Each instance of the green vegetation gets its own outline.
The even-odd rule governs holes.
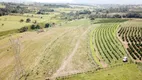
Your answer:
[[[5,8],[5,5],[0,4],[0,8]]]
[[[74,4],[57,4],[35,3],[26,4],[24,3],[0,3],[0,80],[53,80],[57,79],[58,80],[138,80],[142,79],[142,31],[142,19],[132,19],[135,18],[141,18],[142,14],[135,12],[134,10],[142,7],[139,5],[96,5]],[[127,62],[123,62],[125,57],[129,58]],[[135,64],[132,62],[134,60]]]
[[[91,35],[92,40],[91,45],[93,45],[92,48],[93,48],[92,51],[93,52],[94,52],[93,50],[95,50],[96,54],[92,54],[94,55],[99,54],[99,55],[95,57],[99,57],[98,58],[100,62],[102,58],[107,64],[112,64],[120,62],[122,62],[123,57],[127,54],[126,53],[123,47],[117,38],[116,33],[117,29],[119,26],[119,24],[117,23],[104,23],[106,24],[101,24],[101,26],[95,27],[94,31],[92,33],[92,37]]]
[[[87,19],[82,19],[80,20],[75,20],[67,22],[62,23],[61,25],[64,27],[79,27],[81,25],[86,26],[86,27],[90,25],[90,21]]]
[[[110,68],[97,71],[92,71],[80,74],[73,75],[68,77],[60,78],[62,79],[58,78],[57,80],[141,80],[142,76],[142,72],[140,71],[139,70],[135,64],[123,64],[122,66],[110,67]]]
[[[54,17],[59,14],[42,15],[38,15],[30,14],[25,14],[23,15],[19,16],[21,15],[17,16],[13,16],[7,15],[9,16],[4,16],[0,17],[0,31],[4,31],[16,29],[20,29],[20,28],[25,26],[29,26],[35,23],[36,20],[36,23],[40,24],[41,23],[45,23],[43,24],[48,23],[57,23],[57,24],[61,22],[62,21],[57,18],[52,18]],[[32,21],[27,23],[26,20],[29,19]],[[21,18],[23,21],[24,22],[20,22]],[[42,20],[41,18],[42,16]],[[5,25],[2,25],[3,24]]]
[[[101,23],[119,23],[127,21],[127,19],[114,18],[98,18],[94,20],[94,24]]]
[[[141,49],[142,45],[142,28],[140,24],[141,24],[141,22],[137,22],[136,21],[137,25],[134,24],[134,22],[130,23],[126,23],[123,25],[122,26],[118,32],[119,37],[123,40],[121,40],[123,44],[123,42],[125,42],[128,44],[124,44],[126,49],[127,49],[128,52],[132,59],[134,59],[134,61],[139,62],[142,60],[142,47]],[[127,26],[124,25],[127,24]]]

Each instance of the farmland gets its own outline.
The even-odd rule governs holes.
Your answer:
[[[122,57],[126,55],[125,51],[123,47],[117,38],[116,33],[116,31],[119,26],[116,22],[115,24],[113,23],[114,24],[110,23],[105,23],[107,24],[102,24],[98,27],[95,28],[93,32],[92,30],[92,34],[91,36],[92,40],[91,44],[93,52],[96,52],[97,55],[96,56],[97,59],[105,65],[103,65],[104,67],[108,64],[114,64],[118,62],[123,62],[121,61]],[[95,55],[94,53],[93,55]]]
[[[142,24],[141,15],[137,13],[129,13],[129,9],[137,7],[134,5],[102,5],[68,4],[57,4],[35,3],[31,3],[27,4],[23,3],[4,3],[6,2],[0,4],[0,80],[141,80],[142,78]],[[125,13],[123,14],[116,14],[118,13]]]
[[[141,62],[142,56],[142,28],[140,24],[141,24],[139,20],[135,20],[137,21],[129,21],[130,23],[129,24],[127,23],[123,24],[118,33],[119,37],[123,40],[121,40],[122,42],[125,46],[125,47],[127,50],[132,59],[136,62]]]
[[[137,80],[141,80],[142,76],[141,76],[142,74],[141,73],[136,66],[137,65],[131,64],[126,64],[124,65],[115,67],[114,69],[114,67],[107,69],[97,71],[93,71],[86,73],[74,75],[67,77],[65,77],[61,79],[60,78],[56,80],[76,80],[74,79],[81,80],[116,80],[114,79],[119,80],[132,80],[136,79]]]
[[[72,54],[72,50],[74,50],[74,48],[72,48],[76,45],[72,43],[79,43],[77,44],[79,45],[75,48],[79,48],[79,49],[76,50],[72,56],[75,56],[73,60],[72,57],[70,61],[70,58],[67,65],[65,68],[62,69],[66,71],[62,74],[65,75],[65,73],[70,73],[69,70],[77,70],[82,73],[82,69],[85,71],[89,69],[92,69],[93,65],[88,61],[88,57],[91,60],[89,55],[85,53],[87,52],[88,52],[87,46],[82,48],[81,45],[88,45],[82,43],[87,40],[83,38],[85,38],[84,36],[88,37],[87,36],[87,33],[90,28],[85,26],[86,25],[74,25],[71,27],[70,25],[70,27],[54,28],[47,29],[47,32],[46,32],[36,35],[38,33],[34,32],[29,32],[15,35],[11,36],[15,39],[13,40],[19,39],[22,46],[21,47],[22,49],[20,54],[22,62],[23,65],[27,65],[25,66],[23,66],[26,73],[26,75],[31,75],[25,78],[29,79],[32,79],[36,77],[36,79],[44,79],[53,75],[60,66],[62,61],[64,61],[64,58],[67,57]],[[9,64],[4,64],[4,65],[0,67],[2,68],[0,72],[1,75],[9,74],[9,75],[13,73],[12,69],[14,68],[14,65],[9,65],[13,63],[14,63],[14,56],[15,56],[12,50],[11,44],[9,41],[9,37],[5,38],[6,39],[1,40],[1,52],[2,60]],[[78,60],[80,59],[76,57],[79,56],[80,56],[81,60],[83,58],[87,66],[85,66],[82,62],[75,62],[81,65],[74,64],[74,60]],[[10,64],[6,61],[10,61],[5,59],[9,57],[10,57],[11,61]],[[2,73],[4,69],[8,69],[7,72]],[[8,79],[4,76],[0,78],[2,78],[3,79]],[[67,66],[72,66],[72,68],[68,68]],[[82,66],[84,65],[84,69],[80,67]],[[81,20],[80,23],[81,21],[83,22],[85,20]],[[69,45],[71,42],[72,44],[73,45]],[[74,54],[76,53],[80,53],[80,54]],[[31,62],[33,63],[31,67]],[[78,26],[79,27],[74,27],[74,26]],[[58,56],[58,58],[54,58]],[[57,73],[58,75],[59,77],[59,73]],[[35,57],[35,59],[32,58]],[[8,77],[11,78],[11,76]],[[24,80],[25,77],[23,77]],[[79,40],[77,39],[80,38]],[[83,53],[80,52],[85,52]],[[48,64],[48,68],[47,66]],[[66,70],[67,68],[67,72]]]
[[[55,19],[51,19],[57,15],[59,14],[54,13],[56,14],[46,15],[41,15],[29,14],[25,14],[21,16],[6,16],[0,17],[0,31],[5,31],[9,30],[18,29],[25,26],[29,26],[33,24],[34,21],[37,21],[37,23],[45,23],[52,22],[59,23],[60,21],[60,20],[53,18]],[[31,19],[31,22],[30,23],[26,23],[26,19],[29,18]],[[25,20],[23,21],[25,22],[20,22],[21,19]],[[3,24],[5,25],[2,25]]]

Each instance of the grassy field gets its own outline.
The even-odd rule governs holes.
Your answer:
[[[93,63],[92,65],[93,59],[90,59],[89,52],[89,48],[87,48],[88,43],[87,42],[87,33],[89,30],[90,29],[89,26],[83,25],[84,24],[80,25],[77,24],[73,26],[79,26],[77,27],[68,26],[70,27],[56,27],[47,29],[46,32],[45,32],[38,34],[35,32],[31,32],[21,33],[15,34],[12,36],[14,40],[17,40],[18,38],[20,45],[20,50],[19,57],[23,66],[19,68],[16,67],[16,69],[20,69],[24,70],[25,74],[26,75],[20,78],[23,79],[27,79],[42,80],[52,76],[54,77],[53,75],[56,74],[55,77],[56,77],[57,76],[66,75],[66,73],[71,74],[75,73],[73,72],[69,72],[73,70],[78,72],[82,72],[87,71],[95,67]],[[4,64],[2,65],[0,65],[0,78],[4,80],[7,79],[14,79],[15,71],[15,57],[14,59],[15,54],[12,46],[9,40],[12,37],[8,37],[1,40],[0,41],[0,64]],[[80,22],[84,23],[84,20],[80,20]],[[63,63],[67,66],[63,67],[62,68]],[[89,21],[85,23],[89,25]],[[60,73],[61,71],[62,73],[62,74]],[[59,68],[59,72],[58,70]]]
[[[135,64],[123,64],[125,65],[114,67],[112,67],[107,69],[96,71],[89,72],[81,74],[78,74],[67,77],[60,79],[60,78],[56,80],[141,80],[142,76],[142,72],[140,71],[139,70]]]
[[[5,6],[1,4],[0,3],[0,8],[5,8]]]
[[[82,25],[87,27],[88,26],[92,23],[88,20],[90,19],[82,19],[80,20],[75,20],[67,22],[65,22],[61,24],[63,28],[64,27],[74,27]]]
[[[60,23],[61,21],[55,16],[59,14],[52,14],[46,15],[42,15],[28,14],[23,14],[25,15],[17,16],[4,16],[0,17],[0,32],[3,31],[11,30],[16,29],[18,29],[22,27],[32,25],[35,20],[38,22],[36,23],[49,23],[53,22],[56,23]],[[29,18],[31,19],[31,22],[30,23],[26,23],[26,19]],[[21,19],[25,20],[23,21],[25,22],[20,22]],[[5,25],[2,25],[3,24]]]

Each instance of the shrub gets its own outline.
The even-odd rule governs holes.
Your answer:
[[[45,28],[49,28],[51,25],[48,23],[46,23],[45,26]]]
[[[113,15],[114,18],[121,18],[121,15],[117,14]]]
[[[40,29],[41,27],[38,25],[36,25],[36,29]]]
[[[33,25],[35,24],[31,25],[31,27],[29,27],[33,30],[34,29],[41,29],[40,25]]]
[[[20,22],[24,22],[23,18],[22,20],[21,18]]]
[[[31,28],[32,29],[36,29],[36,26],[35,25],[31,25],[30,29]]]
[[[4,26],[4,24],[1,25]]]
[[[28,27],[23,27],[19,29],[19,31],[20,33],[25,32],[28,30]]]
[[[27,23],[31,22],[31,20],[32,19],[28,18],[26,20]]]
[[[32,23],[36,24],[37,22],[37,20],[36,20]]]

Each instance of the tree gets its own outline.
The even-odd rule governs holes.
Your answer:
[[[90,21],[91,20],[95,20],[95,14],[94,16],[93,14],[89,16]]]
[[[31,20],[32,19],[28,18],[26,20],[27,23],[31,22]]]

